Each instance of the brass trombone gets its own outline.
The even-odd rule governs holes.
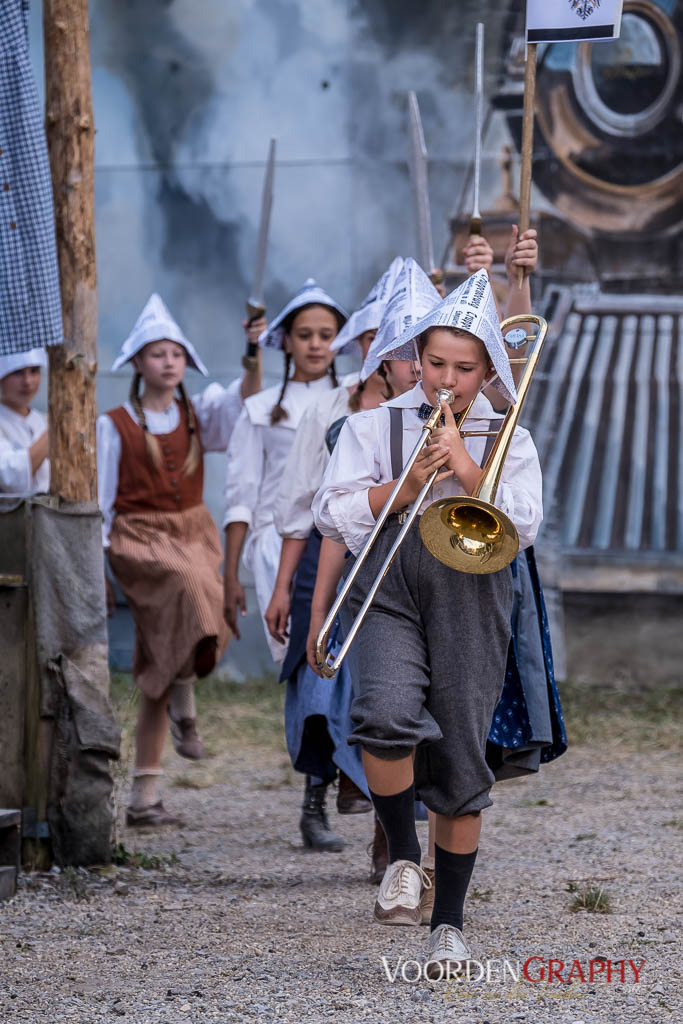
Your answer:
[[[521,314],[506,319],[501,325],[502,331],[518,323],[535,323],[538,327],[533,351],[529,356],[512,362],[524,362],[526,366],[517,389],[517,400],[507,412],[473,494],[442,499],[432,503],[421,516],[420,530],[422,541],[431,553],[444,564],[459,571],[478,574],[493,573],[508,566],[518,552],[519,542],[515,524],[493,504],[503,467],[547,332],[547,321],[533,314]],[[402,527],[392,546],[336,656],[327,653],[329,635],[342,605],[392,509],[392,504],[419,455],[441,420],[441,401],[453,402],[453,393],[447,389],[438,389],[437,405],[424,425],[419,439],[340,591],[316,639],[316,660],[323,676],[331,679],[339,669],[399,549],[439,471],[435,470],[426,482],[405,517]],[[491,431],[461,431],[461,436],[491,436]],[[458,418],[458,426],[466,420],[472,404]]]

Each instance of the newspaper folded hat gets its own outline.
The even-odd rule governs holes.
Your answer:
[[[308,278],[302,287],[259,337],[259,343],[262,347],[283,348],[285,332],[283,323],[290,313],[310,304],[317,304],[329,307],[337,311],[346,320],[348,316],[344,309],[321,288],[313,278]]]
[[[516,390],[500,326],[499,316],[487,272],[483,268],[468,278],[425,315],[408,325],[395,341],[379,354],[379,358],[394,359],[414,359],[414,339],[428,329],[435,326],[453,327],[472,334],[483,342],[497,375],[491,382],[511,404],[516,401]]]
[[[371,290],[358,308],[352,314],[331,345],[331,350],[345,354],[360,353],[360,347],[357,340],[365,331],[378,329],[383,315],[392,293],[395,282],[403,266],[403,261],[402,257],[396,257]]]
[[[186,351],[188,365],[208,376],[208,371],[199,357],[197,351],[184,335],[161,298],[157,293],[153,293],[136,322],[131,333],[123,344],[120,352],[113,364],[112,371],[118,370],[147,344],[154,341],[167,340],[180,344]]]
[[[47,367],[48,363],[46,352],[44,348],[37,348],[26,351],[0,356],[0,381],[10,374],[28,367]]]
[[[377,369],[384,358],[407,359],[415,359],[412,349],[408,354],[396,355],[393,350],[398,337],[438,304],[441,297],[427,275],[413,258],[409,257],[405,260],[396,280],[377,332],[361,370],[361,381],[365,381]]]

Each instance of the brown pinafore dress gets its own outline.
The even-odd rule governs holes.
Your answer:
[[[223,590],[220,567],[223,556],[217,528],[203,501],[203,462],[189,479],[181,471],[191,442],[186,413],[179,405],[179,425],[172,433],[155,435],[162,452],[162,466],[157,470],[147,454],[143,429],[122,406],[108,412],[121,438],[118,490],[114,506],[116,512],[110,536],[109,563],[131,609],[136,628],[133,677],[145,696],[159,699],[174,680],[191,671],[198,643],[204,656],[196,667],[199,675],[207,675],[226,647],[230,633],[223,619]]]

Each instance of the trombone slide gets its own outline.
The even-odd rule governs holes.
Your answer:
[[[331,678],[336,674],[364,619],[368,609],[389,569],[402,540],[413,521],[438,472],[434,472],[423,487],[383,565],[336,657],[327,654],[327,645],[334,622],[360,570],[392,510],[392,506],[420,453],[429,440],[433,431],[439,423],[442,415],[441,401],[453,402],[453,392],[441,388],[437,392],[438,403],[423,427],[420,437],[411,454],[388,499],[382,509],[371,532],[346,579],[316,639],[316,661],[324,677]]]

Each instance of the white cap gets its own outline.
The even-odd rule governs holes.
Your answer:
[[[47,367],[48,363],[46,352],[44,348],[36,348],[22,352],[0,356],[0,381],[10,374],[28,367]]]
[[[405,260],[395,283],[376,335],[361,370],[361,380],[365,381],[377,369],[384,358],[403,359],[414,359],[414,353],[397,355],[394,351],[396,340],[403,332],[432,309],[440,300],[439,293],[427,275],[413,258],[409,257]]]
[[[360,346],[357,340],[364,332],[378,329],[393,290],[397,278],[403,266],[403,261],[402,257],[396,257],[371,290],[361,304],[350,317],[331,345],[331,350],[345,354],[360,353]]]
[[[208,371],[199,357],[197,351],[184,335],[161,298],[157,293],[153,293],[144,308],[128,337],[123,344],[120,352],[113,364],[112,371],[118,370],[144,347],[148,343],[165,339],[180,344],[186,351],[188,365],[208,376]]]
[[[510,404],[516,402],[516,390],[501,330],[498,312],[487,272],[482,268],[467,279],[447,296],[432,310],[406,329],[396,341],[390,355],[383,354],[383,358],[413,359],[413,339],[431,327],[441,326],[456,328],[474,335],[483,342],[497,375],[491,382]]]
[[[259,337],[259,343],[262,347],[283,348],[285,332],[283,323],[290,313],[310,304],[317,304],[329,307],[337,311],[346,320],[347,314],[317,283],[313,278],[308,278],[302,287],[269,325],[267,329]]]

